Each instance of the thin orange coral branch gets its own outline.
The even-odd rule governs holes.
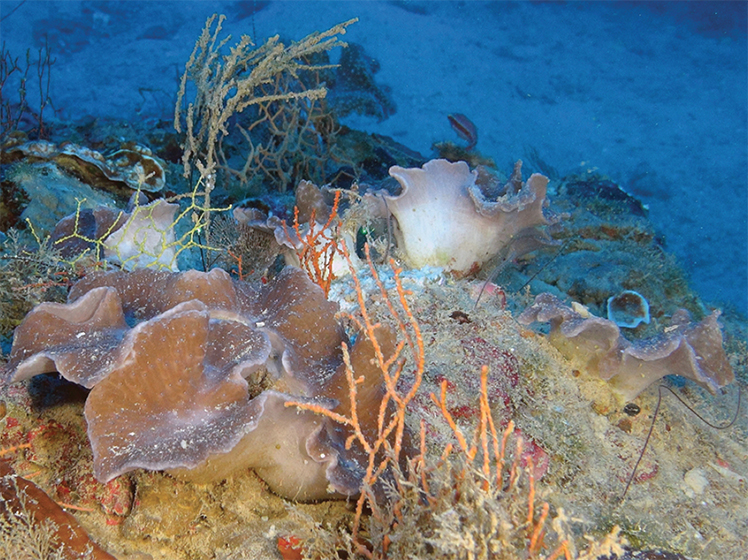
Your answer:
[[[79,506],[57,501],[56,504],[65,509],[72,509],[70,510],[85,512],[90,513],[96,511],[94,508]]]
[[[509,483],[509,487],[514,487],[518,480],[520,475],[520,471],[518,458],[522,457],[522,453],[524,445],[523,439],[520,437],[517,438],[515,453],[515,460],[512,465],[510,470]]]
[[[545,523],[549,512],[549,504],[545,501],[542,506],[541,513],[539,518],[533,529],[530,540],[529,551],[531,557],[538,553],[543,544],[543,540]]]
[[[529,478],[528,507],[528,512],[526,524],[530,527],[532,525],[534,516],[535,487],[534,467],[533,463],[532,458],[528,457],[527,462],[527,467]]]
[[[561,554],[564,554],[565,560],[572,560],[572,556],[568,546],[569,545],[568,541],[564,540],[552,553],[546,560],[555,560],[561,556]]]
[[[298,206],[294,208],[294,219],[292,227],[301,244],[295,251],[300,263],[300,267],[306,271],[312,281],[322,288],[326,297],[329,293],[330,287],[334,278],[333,269],[334,258],[340,249],[337,233],[333,231],[333,225],[337,218],[341,191],[336,191],[333,205],[326,223],[320,227],[316,220],[316,212],[312,209],[308,230],[304,234],[298,218],[299,214]]]
[[[510,420],[503,434],[501,441],[501,446],[497,458],[497,468],[496,466],[497,474],[496,481],[497,487],[501,487],[502,481],[502,474],[504,470],[505,462],[505,455],[507,443],[510,436],[514,431],[515,426],[513,420]]]
[[[352,534],[358,553],[373,559],[373,554],[359,537],[362,516],[366,505],[371,508],[373,516],[380,516],[373,490],[374,486],[391,464],[398,465],[403,449],[406,408],[416,393],[422,381],[425,364],[423,345],[420,330],[406,298],[407,292],[403,287],[399,269],[391,262],[397,296],[397,306],[382,282],[373,263],[367,245],[365,252],[370,269],[390,312],[397,322],[400,337],[406,339],[398,342],[392,355],[385,357],[377,332],[380,325],[372,320],[361,283],[355,272],[345,243],[341,242],[337,247],[349,265],[359,306],[357,316],[349,316],[362,332],[360,336],[366,336],[372,345],[377,365],[383,378],[385,391],[379,406],[376,435],[367,437],[359,423],[357,386],[362,380],[355,377],[347,345],[342,346],[346,378],[349,391],[350,411],[347,417],[319,406],[307,403],[291,402],[285,404],[318,413],[351,428],[352,432],[346,443],[348,448],[356,440],[368,455],[368,462],[362,482],[362,491],[356,505]],[[407,345],[412,352],[408,371],[410,375],[407,388],[401,387],[402,376],[407,362],[401,354]],[[421,455],[425,454],[425,436],[422,436]]]
[[[342,424],[354,426],[358,422],[333,412],[323,406],[311,403],[304,403],[296,401],[290,401],[284,404],[286,407],[293,406],[299,409],[306,410],[328,417],[333,420]]]
[[[237,272],[239,280],[244,281],[245,277],[243,273],[243,258],[241,254],[235,254],[231,249],[227,249],[227,253],[236,261],[237,265]]]
[[[430,395],[431,400],[439,407],[440,412],[450,427],[463,453],[470,463],[472,463],[478,448],[469,446],[462,431],[456,423],[452,415],[449,411],[446,403],[447,381],[443,380],[440,387],[440,396],[438,399],[432,392]]]
[[[28,443],[26,443],[6,448],[0,449],[0,456],[13,452],[20,449],[30,448],[32,444]]]
[[[481,388],[479,400],[480,416],[470,445],[449,411],[446,398],[447,382],[442,381],[439,399],[432,393],[431,398],[450,427],[466,462],[462,470],[454,473],[458,485],[469,474],[469,470],[473,465],[478,449],[484,454],[480,470],[483,481],[483,490],[490,493],[502,490],[505,467],[505,456],[508,439],[515,431],[514,421],[509,421],[501,437],[499,437],[491,415],[488,397],[488,367],[483,366],[481,370]],[[528,538],[528,558],[537,558],[544,545],[545,527],[550,508],[547,502],[542,503],[537,520],[535,519],[536,483],[533,460],[528,456],[526,468],[521,468],[523,446],[523,437],[517,437],[515,454],[509,472],[508,490],[516,489],[522,469],[528,473],[527,516],[522,526]],[[567,541],[563,541],[553,552],[547,560],[554,560],[564,554],[567,560],[571,558]],[[437,498],[429,494],[425,478],[421,486],[430,504],[437,504]],[[441,456],[443,461],[449,454],[451,447],[447,445],[447,452]],[[492,480],[496,486],[491,488]],[[493,463],[490,455],[493,451]]]
[[[480,435],[481,446],[483,453],[483,473],[485,477],[484,490],[488,492],[490,481],[490,459],[488,441],[490,432],[494,453],[494,457],[498,458],[497,438],[491,415],[488,399],[487,381],[489,368],[483,364],[481,371],[481,378],[480,411],[479,427],[478,431]]]

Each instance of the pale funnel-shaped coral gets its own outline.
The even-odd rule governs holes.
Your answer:
[[[475,272],[485,263],[498,254],[516,238],[535,227],[547,224],[543,212],[548,178],[535,173],[523,184],[521,180],[520,163],[515,167],[515,172],[501,195],[495,201],[487,200],[476,181],[478,173],[470,170],[465,162],[454,163],[441,159],[428,161],[421,169],[415,168],[407,169],[397,166],[390,167],[390,175],[399,181],[403,190],[399,196],[385,196],[387,207],[397,220],[396,238],[411,267],[420,267],[428,265],[443,267],[459,275]]]

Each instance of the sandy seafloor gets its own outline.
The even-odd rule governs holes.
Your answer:
[[[748,179],[746,3],[324,2],[1,2],[0,34],[8,49],[16,54],[40,47],[46,35],[55,57],[51,94],[59,121],[105,116],[149,122],[171,119],[178,77],[207,15],[226,13],[225,32],[254,35],[259,43],[276,33],[293,40],[357,16],[344,39],[359,44],[382,65],[376,81],[390,87],[398,111],[381,122],[363,116],[344,120],[354,128],[387,135],[428,157],[435,141],[458,140],[445,117],[454,112],[466,114],[478,127],[478,149],[508,170],[516,159],[525,159],[527,171],[553,169],[560,176],[597,169],[649,206],[650,218],[707,306],[730,308],[738,332],[745,333],[743,314],[748,310]],[[579,535],[621,524],[639,545],[679,551],[691,558],[740,558],[748,537],[748,429],[745,411],[734,429],[715,433],[669,400],[642,471],[655,474],[635,485],[623,506],[615,502],[649,425],[657,391],[650,390],[637,399],[643,411],[626,430],[618,428],[626,418],[602,381],[572,375],[573,367],[540,338],[521,330],[492,298],[471,313],[472,323],[456,326],[447,318],[453,309],[470,309],[474,285],[427,280],[415,271],[410,287],[416,292],[417,316],[432,341],[427,360],[434,379],[460,364],[460,343],[477,337],[521,355],[525,407],[516,422],[552,455],[544,497],[575,518],[574,529]],[[97,540],[124,558],[207,558],[214,543],[232,543],[215,552],[217,558],[273,557],[275,537],[292,526],[283,501],[267,493],[252,475],[234,486],[194,489],[141,473],[137,481],[143,506],[122,526],[106,526],[99,517],[78,515]],[[728,419],[735,391],[715,402],[707,393],[687,386],[688,396],[711,418]],[[75,425],[81,403],[48,414]],[[222,514],[230,518],[233,528],[200,532]],[[316,513],[329,519],[346,511],[341,504],[325,504]],[[745,346],[736,371],[745,386]],[[32,429],[33,417],[20,424]],[[146,534],[148,545],[136,544]]]

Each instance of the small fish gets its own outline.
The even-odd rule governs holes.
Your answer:
[[[452,127],[460,137],[468,142],[466,149],[468,151],[472,150],[475,146],[478,139],[477,128],[471,120],[463,114],[456,113],[448,115],[448,119]]]

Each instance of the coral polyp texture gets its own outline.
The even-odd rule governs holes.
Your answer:
[[[147,269],[90,274],[71,289],[68,304],[44,303],[35,308],[17,329],[10,357],[8,381],[15,382],[53,370],[69,381],[91,388],[84,411],[94,458],[95,477],[105,482],[134,469],[167,470],[195,481],[219,480],[237,471],[252,467],[275,493],[298,500],[307,500],[357,495],[362,477],[360,449],[345,449],[346,430],[321,415],[285,406],[287,402],[308,402],[331,410],[344,399],[345,375],[341,346],[346,337],[335,317],[337,304],[329,302],[302,270],[287,266],[272,283],[257,290],[245,282],[231,279],[224,271],[172,273]],[[374,351],[364,335],[351,347],[351,360],[367,378],[361,416],[375,422],[382,395],[381,378],[368,366]]]
[[[429,161],[420,168],[405,169],[399,166],[391,167],[389,173],[402,185],[402,193],[397,196],[385,196],[386,208],[397,219],[396,237],[408,263],[413,267],[440,266],[460,276],[476,272],[486,263],[521,238],[543,239],[542,233],[537,228],[548,223],[543,213],[548,178],[539,174],[532,174],[526,182],[522,182],[520,161],[515,167],[514,173],[498,194],[489,198],[478,182],[479,171],[471,171],[464,161],[454,163],[441,159]]]

